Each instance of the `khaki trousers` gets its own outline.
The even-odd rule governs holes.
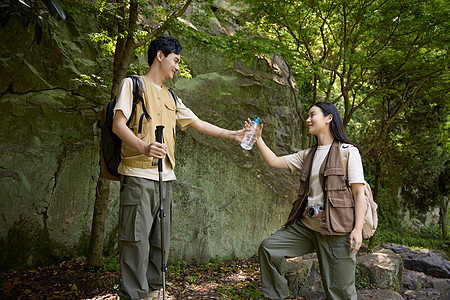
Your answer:
[[[308,228],[300,220],[296,220],[291,224],[284,227],[263,241],[260,246],[259,251],[261,270],[262,289],[265,297],[271,299],[283,299],[289,296],[287,281],[284,276],[287,265],[286,258],[298,257],[311,252],[315,250],[318,258],[323,287],[326,294],[327,300],[348,299],[357,300],[357,295],[355,285],[356,254],[350,254],[349,235],[341,236],[325,236]]]
[[[119,218],[119,253],[121,277],[121,282],[118,293],[121,299],[141,299],[151,291],[162,288],[161,251],[160,221],[159,214],[160,205],[159,188],[159,182],[138,177],[122,176],[121,183]],[[168,259],[171,228],[172,196],[172,182],[163,182],[163,199],[165,216],[164,221],[164,233],[165,263]]]

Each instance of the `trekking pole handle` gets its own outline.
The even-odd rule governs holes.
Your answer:
[[[164,126],[160,125],[159,124],[156,128],[155,133],[155,137],[157,142],[162,143],[163,132]],[[162,172],[162,160],[160,159],[158,159],[158,172]]]

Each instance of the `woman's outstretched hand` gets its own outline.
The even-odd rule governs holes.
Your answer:
[[[246,122],[245,120],[244,128],[243,129],[247,131],[250,131],[252,127],[252,122],[250,118],[248,118]],[[261,138],[263,126],[263,124],[261,123],[257,130],[257,134],[256,139],[257,141],[260,137]]]

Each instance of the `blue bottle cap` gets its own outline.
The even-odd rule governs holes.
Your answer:
[[[260,123],[260,119],[261,118],[257,117],[252,120],[252,121],[258,124]]]

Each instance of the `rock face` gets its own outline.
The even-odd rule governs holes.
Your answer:
[[[296,179],[291,174],[269,170],[255,148],[250,151],[244,150],[234,141],[209,137],[189,129],[185,132],[178,132],[176,153],[177,165],[176,170],[178,182],[174,198],[174,225],[171,254],[176,257],[180,256],[189,261],[193,257],[202,260],[212,257],[247,257],[256,253],[259,243],[283,224],[296,193]],[[199,75],[189,80],[181,78],[176,81],[174,87],[180,97],[201,119],[225,128],[236,130],[242,128],[242,121],[249,117],[260,116],[264,123],[265,135],[269,136],[268,141],[282,129],[278,126],[289,126],[296,128],[293,110],[288,107],[289,91],[271,78],[269,74],[261,71],[263,67],[268,68],[267,64],[252,68],[236,63],[233,67],[216,72],[227,63],[223,63],[202,71],[207,73]],[[290,144],[272,145],[280,154],[280,148],[286,151],[294,151],[293,138],[285,140]],[[190,65],[196,65],[194,53],[187,53],[186,59]],[[286,106],[280,109],[282,102]]]
[[[0,26],[1,46],[0,71],[2,75],[0,83],[0,145],[1,149],[0,164],[0,182],[2,193],[0,204],[0,268],[51,263],[64,257],[73,255],[78,249],[86,247],[90,228],[98,167],[97,147],[93,139],[92,125],[98,117],[97,109],[107,90],[89,88],[73,80],[83,74],[99,74],[110,62],[101,56],[100,50],[82,31],[88,29],[87,20],[71,20],[51,23],[51,34],[45,31],[41,45],[34,43],[33,26],[25,27],[20,24],[17,16],[13,15],[5,28]]]
[[[101,107],[109,100],[109,89],[103,82],[109,82],[112,59],[102,56],[100,46],[89,40],[88,33],[96,31],[96,20],[84,16],[70,17],[64,21],[49,21],[50,32],[44,32],[42,43],[38,45],[34,42],[33,26],[23,27],[16,16],[12,16],[6,27],[0,27],[1,78],[0,85],[0,186],[2,193],[0,204],[0,269],[53,263],[59,260],[86,253],[90,232],[98,171],[98,145],[94,141],[93,124],[98,120]],[[256,253],[259,242],[282,225],[296,195],[297,180],[295,175],[268,169],[256,149],[245,151],[234,141],[209,137],[190,129],[177,132],[176,157],[177,161],[173,216],[171,256],[200,261],[216,257],[247,257]],[[216,52],[211,57],[211,49],[185,49],[183,55],[193,75],[192,80],[178,77],[169,84],[183,101],[202,119],[222,127],[236,130],[242,128],[245,119],[260,116],[264,125],[264,139],[278,155],[292,153],[300,148],[302,127],[281,58],[272,60],[257,59],[249,65],[237,62],[230,64]],[[117,183],[111,194],[105,242],[108,251],[114,251],[116,243],[118,206]]]

